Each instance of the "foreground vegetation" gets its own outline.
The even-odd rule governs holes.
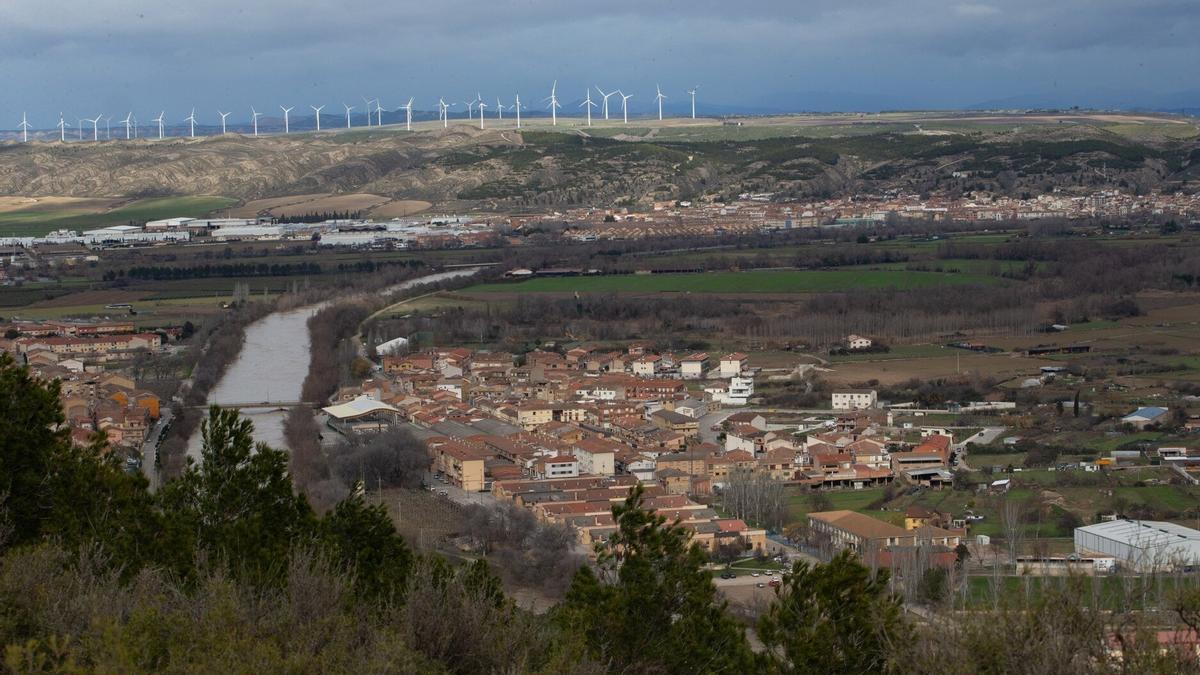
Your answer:
[[[596,562],[577,571],[562,603],[544,615],[530,614],[506,598],[491,567],[481,559],[454,562],[414,550],[398,536],[384,510],[352,495],[320,516],[292,489],[284,453],[252,441],[250,422],[214,407],[203,425],[202,461],[152,495],[141,477],[125,475],[104,453],[102,437],[83,448],[72,446],[62,428],[56,384],[38,383],[6,356],[0,356],[0,515],[0,634],[5,669],[15,672],[307,671],[600,673],[891,672],[1186,672],[1195,659],[1157,648],[1147,631],[1157,625],[1195,625],[1200,594],[1182,587],[1169,613],[1112,616],[1089,611],[1071,589],[1049,590],[1024,607],[963,614],[950,623],[905,620],[885,572],[873,573],[844,553],[824,565],[797,564],[753,627],[765,648],[756,652],[713,584],[701,550],[688,542],[688,532],[642,509],[640,490],[612,510],[618,527]],[[1116,640],[1124,660],[1109,660],[1103,648]],[[926,600],[935,608],[941,596],[932,584]]]

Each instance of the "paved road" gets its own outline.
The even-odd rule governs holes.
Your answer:
[[[149,482],[151,491],[156,490],[159,486],[159,472],[155,462],[157,446],[162,435],[174,417],[170,408],[162,407],[159,421],[151,429],[142,447],[142,471]]]
[[[432,474],[427,473],[424,480],[426,484],[434,486],[438,492],[446,491],[447,497],[453,502],[463,505],[474,504],[488,506],[496,505],[498,501],[488,492],[469,492],[437,479]]]

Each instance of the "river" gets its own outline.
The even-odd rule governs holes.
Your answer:
[[[244,344],[238,356],[209,394],[207,403],[221,405],[275,401],[298,401],[311,363],[311,340],[307,324],[309,318],[332,301],[274,313],[247,326]],[[278,409],[248,409],[241,413],[254,422],[254,439],[278,448],[286,448],[282,426],[288,412]],[[474,274],[480,268],[463,268],[412,279],[384,290],[381,295],[387,296],[421,285]],[[199,461],[201,441],[198,429],[189,441],[188,455]]]

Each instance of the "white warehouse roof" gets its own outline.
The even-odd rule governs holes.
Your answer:
[[[339,420],[353,419],[374,413],[383,412],[395,414],[400,411],[390,405],[365,396],[360,396],[352,400],[341,404],[323,408],[323,412]]]
[[[1176,564],[1191,565],[1200,564],[1200,531],[1165,521],[1133,520],[1117,520],[1076,528],[1075,535],[1076,547],[1092,538],[1104,539],[1128,548],[1137,557],[1130,560],[1139,566],[1150,565]],[[1086,546],[1095,551],[1097,546]]]

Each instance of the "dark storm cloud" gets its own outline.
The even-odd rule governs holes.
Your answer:
[[[43,117],[64,109],[76,111],[170,108],[185,116],[193,104],[212,118],[211,108],[356,101],[361,94],[385,95],[385,105],[414,94],[426,110],[439,95],[463,97],[479,89],[486,96],[521,90],[545,95],[549,80],[557,78],[569,97],[581,96],[589,83],[624,87],[645,105],[658,81],[679,102],[684,87],[701,82],[708,102],[801,106],[808,92],[837,92],[910,106],[951,106],[1026,94],[1107,92],[1153,95],[1196,89],[1191,79],[1200,64],[1200,2],[1177,0],[992,0],[988,1],[886,0],[608,1],[604,2],[443,0],[439,2],[228,0],[96,0],[53,3],[9,0],[0,4],[0,68],[7,84],[0,96],[0,128],[25,109]]]

